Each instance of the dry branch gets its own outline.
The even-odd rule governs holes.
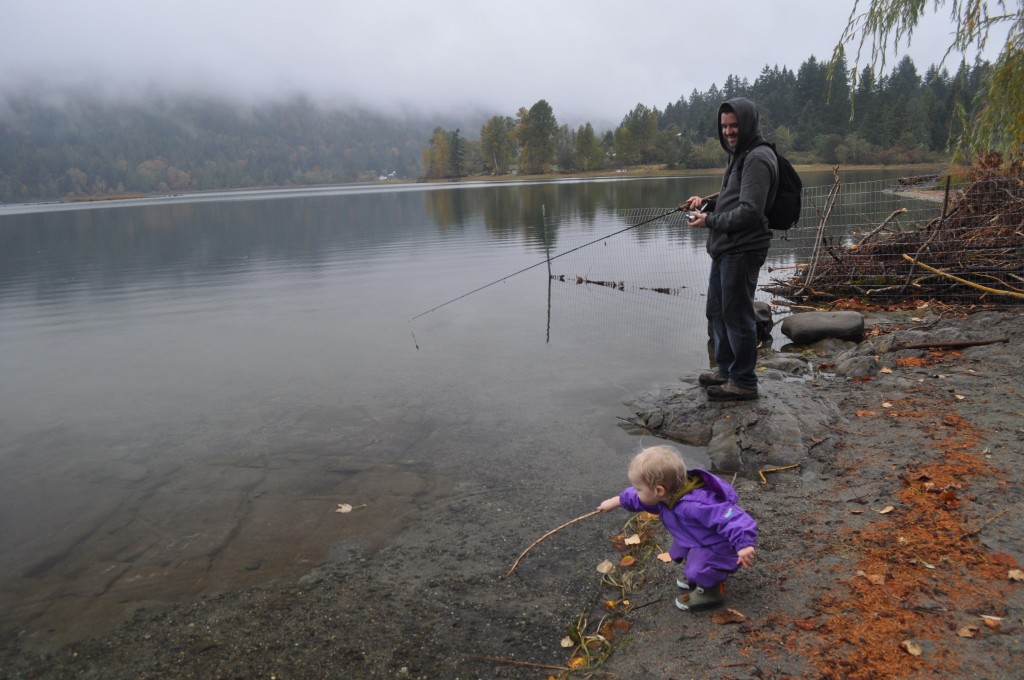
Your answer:
[[[546,533],[528,546],[519,556],[515,561],[506,575],[506,577],[511,575],[515,570],[522,559],[534,548],[541,542],[555,533],[573,524],[581,521],[600,513],[600,510],[595,510],[567,522]]]
[[[1012,291],[1005,291],[978,284],[942,271],[918,261],[906,254],[902,254],[904,259],[933,273],[971,287],[991,294],[1002,295],[1007,295],[1019,298],[1024,300],[1024,294],[1019,293]]]
[[[916,228],[880,235],[901,212],[896,210],[856,245],[838,246],[823,238],[824,224],[830,216],[829,211],[819,211],[822,219],[808,263],[787,277],[775,278],[763,289],[794,304],[812,305],[844,298],[870,296],[877,304],[926,299],[940,300],[948,304],[974,304],[987,301],[997,294],[1004,302],[1017,302],[1024,299],[1020,286],[1024,273],[1024,179],[1019,168],[1001,172],[988,165],[975,169],[970,185],[964,190],[946,194],[941,216]]]
[[[916,343],[894,346],[891,351],[897,351],[905,349],[961,349],[976,346],[981,346],[1000,343],[1008,343],[1009,339],[1005,337],[995,339],[979,340],[934,342],[926,343]]]

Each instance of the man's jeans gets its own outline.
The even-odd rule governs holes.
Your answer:
[[[713,260],[709,280],[706,311],[712,329],[716,362],[720,371],[727,376],[730,382],[748,389],[757,389],[757,380],[755,372],[757,356],[757,342],[756,319],[753,304],[759,271],[766,259],[767,254],[765,250],[724,254]]]

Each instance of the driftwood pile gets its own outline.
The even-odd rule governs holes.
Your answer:
[[[977,166],[967,188],[953,196],[947,195],[948,206],[943,216],[914,231],[883,235],[885,222],[858,243],[838,245],[819,238],[811,265],[799,267],[796,274],[785,280],[775,280],[764,289],[798,304],[820,304],[848,298],[861,298],[870,303],[893,304],[909,300],[938,300],[948,304],[1005,303],[1024,303],[1024,175],[1019,168],[998,171],[998,157]]]

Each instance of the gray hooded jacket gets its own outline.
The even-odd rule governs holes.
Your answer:
[[[755,146],[763,141],[759,133],[759,115],[755,104],[747,98],[734,98],[720,105],[717,121],[721,121],[721,113],[730,111],[736,114],[739,125],[739,140],[735,152],[730,150],[719,126],[719,139],[722,146],[730,155],[720,192],[706,221],[709,231],[706,249],[713,259],[727,253],[765,250],[769,247],[772,236],[765,213],[766,209],[773,202],[778,183],[778,164],[774,151],[768,146]],[[734,171],[742,163],[742,172]]]

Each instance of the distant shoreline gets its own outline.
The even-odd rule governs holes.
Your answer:
[[[606,179],[611,180],[633,178],[711,176],[720,175],[723,168],[679,169],[670,170],[662,166],[634,166],[616,171],[607,170],[558,174],[520,175],[486,175],[436,180],[416,179],[387,180],[331,184],[258,186],[174,192],[126,193],[69,198],[33,202],[0,204],[0,215],[39,212],[49,208],[63,210],[90,207],[99,207],[113,203],[131,203],[136,201],[157,200],[193,199],[203,196],[213,198],[239,196],[256,192],[307,192],[316,193],[348,188],[400,186],[421,184],[439,187],[457,183],[500,183],[523,182],[535,183]],[[926,163],[906,165],[858,165],[842,167],[842,171],[886,170],[933,171],[940,164]],[[824,172],[833,170],[834,166],[823,164],[796,165],[798,172]]]

